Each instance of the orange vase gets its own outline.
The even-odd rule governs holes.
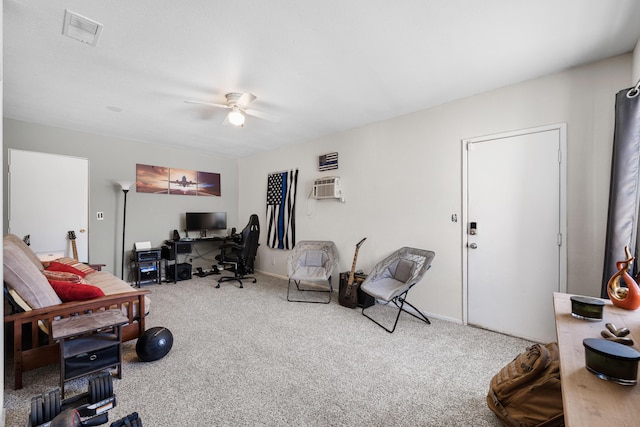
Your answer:
[[[629,310],[636,310],[640,305],[640,288],[634,278],[629,274],[629,270],[634,260],[627,246],[625,246],[625,253],[628,259],[615,263],[618,270],[609,280],[607,286],[607,292],[610,299],[613,304],[618,307]],[[624,281],[624,286],[622,286],[621,281]]]

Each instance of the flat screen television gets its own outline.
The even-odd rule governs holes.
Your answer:
[[[222,230],[227,230],[227,216],[226,212],[186,212],[186,231]]]

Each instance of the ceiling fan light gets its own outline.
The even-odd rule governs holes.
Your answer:
[[[243,115],[241,111],[233,111],[229,112],[228,117],[230,123],[235,126],[243,126],[244,122],[245,122],[245,118],[244,113]]]

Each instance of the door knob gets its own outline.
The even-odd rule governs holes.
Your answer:
[[[475,243],[470,243],[469,246],[471,249],[475,249],[479,246]]]

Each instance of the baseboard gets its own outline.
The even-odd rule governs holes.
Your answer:
[[[427,312],[422,313],[429,318],[431,318],[450,322],[458,324],[463,324],[462,320]],[[269,276],[282,279],[284,280],[288,280],[288,277],[282,275],[264,271],[260,270],[255,271]],[[415,310],[414,310],[409,306],[405,306],[406,310],[413,313],[413,314],[417,314]],[[338,292],[338,289],[334,288],[334,292]]]
[[[257,269],[256,268],[255,272],[269,276],[286,280],[288,280],[288,277],[282,275],[269,272]]]
[[[262,274],[273,277],[288,281],[288,277],[282,275],[264,271],[255,269],[255,271]],[[301,281],[302,284],[309,286],[318,286],[318,282],[313,282]],[[339,291],[338,290],[334,285],[333,291],[334,293]]]

